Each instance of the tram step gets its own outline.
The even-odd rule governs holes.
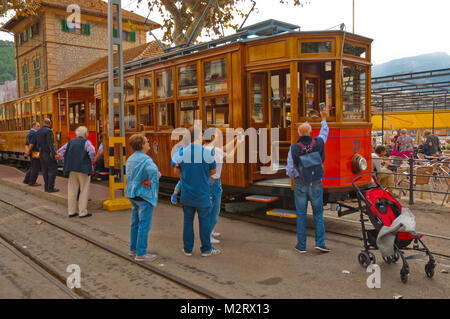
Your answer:
[[[253,201],[267,203],[275,202],[275,201],[279,200],[279,197],[270,196],[260,195],[249,195],[251,196],[246,196],[245,199],[249,201]]]
[[[286,218],[296,218],[296,211],[292,210],[282,209],[273,209],[271,210],[266,212],[266,215],[275,216]]]

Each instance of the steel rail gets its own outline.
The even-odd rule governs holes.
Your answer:
[[[74,289],[73,291],[64,284],[65,279],[60,276],[53,270],[33,256],[28,252],[25,251],[15,244],[8,238],[2,234],[0,234],[0,244],[6,248],[13,253],[23,261],[30,266],[57,287],[73,299],[83,299],[87,296],[78,289]]]
[[[116,249],[106,245],[94,239],[68,228],[28,210],[11,203],[0,198],[0,201],[17,209],[42,221],[66,232],[76,237],[84,240],[106,251],[124,259],[131,263],[139,266],[173,282],[185,288],[209,299],[224,299],[224,297],[199,286],[184,279],[157,268],[149,264],[137,262],[133,260],[126,254]]]

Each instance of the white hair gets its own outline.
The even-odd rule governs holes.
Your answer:
[[[88,128],[85,126],[79,126],[75,131],[76,136],[79,137],[87,137],[88,133]]]
[[[302,124],[298,127],[298,132],[299,136],[310,136],[311,134],[312,129],[311,125],[307,122],[306,122]],[[301,127],[307,127],[307,131],[303,132],[301,132]]]

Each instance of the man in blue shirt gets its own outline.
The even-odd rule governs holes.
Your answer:
[[[212,247],[210,240],[210,216],[211,200],[209,182],[211,175],[215,174],[216,170],[216,164],[212,152],[205,149],[202,145],[202,133],[200,128],[196,127],[191,127],[187,136],[190,137],[190,144],[182,149],[176,159],[177,162],[176,167],[177,173],[181,175],[181,197],[180,201],[183,207],[184,217],[183,235],[184,251],[185,255],[191,256],[194,244],[194,236],[193,223],[196,210],[197,211],[199,222],[199,229],[201,244],[201,255],[205,257],[218,254],[220,251]]]
[[[295,249],[301,253],[306,253],[306,217],[308,202],[309,200],[312,206],[315,225],[315,230],[316,250],[323,252],[327,252],[331,251],[325,245],[325,231],[323,217],[323,190],[321,178],[313,180],[311,183],[305,183],[304,178],[299,174],[300,156],[304,155],[305,147],[312,147],[311,151],[319,153],[323,164],[325,157],[325,145],[328,135],[329,129],[326,122],[327,111],[323,110],[321,113],[322,120],[321,125],[321,130],[318,137],[313,141],[311,134],[311,127],[309,123],[304,123],[298,127],[298,132],[300,136],[296,144],[292,145],[288,154],[287,175],[295,180],[294,192],[294,196],[297,214],[297,238],[298,242]]]

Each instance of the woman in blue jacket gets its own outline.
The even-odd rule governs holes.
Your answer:
[[[128,159],[126,163],[126,173],[127,183],[125,191],[125,195],[130,199],[132,206],[132,216],[130,238],[130,256],[135,256],[135,261],[153,261],[158,257],[153,254],[147,254],[147,242],[152,220],[153,209],[157,205],[160,174],[157,167],[150,156],[146,155],[150,148],[147,138],[142,134],[135,134],[130,137],[129,142],[131,148],[135,151]]]

